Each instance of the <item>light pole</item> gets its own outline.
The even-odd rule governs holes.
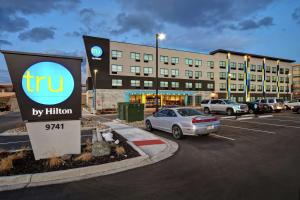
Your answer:
[[[156,111],[157,113],[159,108],[158,101],[158,89],[159,85],[158,76],[158,58],[159,60],[158,55],[158,40],[162,40],[161,41],[165,39],[166,37],[167,36],[163,33],[157,33],[156,36],[156,92],[155,101]]]
[[[94,69],[94,85],[93,83],[94,91],[94,114],[96,114],[96,75],[98,71],[97,69]]]
[[[292,74],[289,73],[288,76],[288,81],[286,80],[287,85],[286,86],[286,100],[288,100],[288,96],[289,88],[290,78]]]

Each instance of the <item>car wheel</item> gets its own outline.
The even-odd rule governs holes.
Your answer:
[[[250,109],[248,110],[249,114],[253,114],[254,112],[254,110],[252,109]]]
[[[146,124],[146,128],[148,131],[152,131],[153,130],[151,122],[148,120],[146,120],[145,126]]]
[[[175,139],[179,139],[183,138],[183,134],[181,128],[179,126],[175,125],[174,127],[173,125],[172,132],[173,136]]]
[[[275,110],[276,114],[277,113],[281,112],[281,110]]]
[[[233,115],[233,109],[232,108],[228,108],[226,112],[228,113],[226,114],[230,116]]]
[[[209,133],[205,134],[200,135],[202,136],[209,136]]]
[[[297,113],[300,114],[300,109],[299,110],[298,108]]]
[[[209,108],[205,107],[204,109],[204,113],[207,114],[211,113],[210,112]]]

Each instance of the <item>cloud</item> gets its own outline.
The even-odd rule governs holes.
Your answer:
[[[157,23],[151,16],[143,14],[130,14],[128,15],[124,13],[120,13],[116,18],[119,28],[111,31],[114,34],[122,34],[128,32],[132,30],[136,30],[142,34],[147,34],[155,32],[155,30],[159,30],[162,29],[162,25]]]
[[[0,38],[0,47],[4,45],[11,46],[12,44],[12,43],[6,40],[1,40]]]
[[[149,1],[131,0],[123,0],[117,2],[120,2],[124,12],[137,12],[141,13],[148,14],[154,19],[157,19],[165,23],[169,23],[178,25],[182,27],[213,27],[213,26],[231,23],[235,21],[238,21],[268,7],[275,0],[262,0],[254,2],[247,0],[189,0],[188,2],[180,0],[153,0]]]
[[[292,14],[292,18],[299,24],[300,24],[300,7],[299,7],[297,8],[296,8]]]
[[[79,4],[80,0],[44,0],[40,1],[32,0],[26,0],[26,3],[22,0],[0,0],[0,32],[18,32],[28,28],[29,22],[25,16],[32,15],[39,15],[47,13],[53,10],[57,10],[66,12],[71,10]]]
[[[54,30],[56,29],[52,27],[47,28],[41,27],[35,27],[30,30],[20,33],[18,37],[20,40],[25,41],[25,40],[33,42],[40,42],[49,39],[53,39],[55,34]]]
[[[235,30],[244,30],[257,29],[261,27],[266,27],[274,25],[273,22],[273,18],[271,17],[265,17],[257,21],[255,21],[250,19],[239,22],[237,26],[233,26],[229,27]]]

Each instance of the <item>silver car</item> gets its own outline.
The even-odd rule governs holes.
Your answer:
[[[199,111],[191,108],[182,108],[171,108],[163,109],[156,113],[150,116],[145,119],[145,123],[147,130],[151,131],[152,129],[156,129],[167,132],[172,133],[175,139],[181,139],[185,135],[207,135],[211,133],[214,133],[218,131],[220,127],[220,121],[216,117],[209,115],[205,115]]]

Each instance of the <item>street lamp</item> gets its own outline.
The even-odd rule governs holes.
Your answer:
[[[94,115],[96,112],[96,75],[98,71],[97,69],[94,69],[94,85],[93,83],[94,91]]]
[[[288,76],[288,81],[286,80],[287,85],[286,86],[286,97],[288,101],[288,98],[289,86],[290,78],[292,74],[289,73]]]
[[[158,101],[158,86],[159,88],[158,84],[159,86],[158,75],[158,40],[162,41],[163,40],[166,38],[166,34],[162,33],[157,33],[156,36],[156,92],[155,101],[156,111],[157,113],[159,108]]]

